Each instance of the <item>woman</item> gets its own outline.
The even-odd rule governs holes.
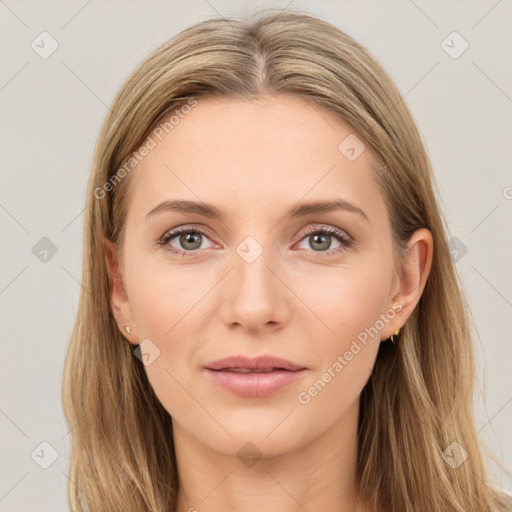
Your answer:
[[[268,12],[249,23],[223,19],[208,20],[186,29],[152,54],[128,79],[113,102],[98,139],[87,195],[83,288],[65,367],[62,395],[68,424],[73,427],[69,493],[72,510],[136,511],[305,510],[437,512],[510,510],[510,499],[490,484],[473,420],[472,400],[474,368],[468,310],[447,246],[446,223],[437,204],[432,171],[417,128],[395,85],[366,49],[334,26],[299,11]]]

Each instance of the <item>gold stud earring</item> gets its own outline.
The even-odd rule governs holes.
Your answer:
[[[399,332],[400,332],[400,328],[398,328],[390,337],[391,342],[395,345],[394,336],[398,336]]]

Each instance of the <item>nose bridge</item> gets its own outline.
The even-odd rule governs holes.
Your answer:
[[[248,299],[256,295],[262,300],[267,300],[276,294],[275,285],[275,277],[268,267],[272,267],[273,253],[272,248],[267,245],[266,247],[252,236],[247,236],[235,249],[236,254],[234,264],[235,266],[234,277],[239,294],[246,294]]]
[[[233,256],[233,270],[230,274],[229,281],[229,299],[226,304],[227,308],[224,312],[226,316],[225,320],[231,323],[235,322],[253,328],[261,327],[270,322],[278,323],[284,321],[283,312],[287,309],[285,305],[285,291],[282,283],[276,277],[273,263],[275,254],[271,247],[265,247],[254,237],[248,236],[236,247]]]

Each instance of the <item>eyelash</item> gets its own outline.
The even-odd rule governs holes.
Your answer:
[[[317,254],[315,257],[321,258],[334,256],[344,251],[352,246],[354,240],[344,232],[333,227],[327,228],[310,228],[305,232],[300,241],[313,234],[323,234],[334,237],[341,244],[339,248],[322,251],[310,251]],[[159,240],[158,245],[165,247],[170,252],[176,254],[180,254],[184,257],[189,257],[194,256],[200,253],[203,249],[199,249],[188,251],[184,251],[173,248],[169,250],[168,242],[177,236],[183,233],[192,233],[199,234],[208,238],[207,233],[201,229],[190,226],[181,226],[168,232]]]

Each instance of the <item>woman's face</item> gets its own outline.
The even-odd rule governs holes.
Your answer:
[[[320,437],[334,427],[357,417],[359,396],[370,375],[380,343],[405,321],[405,312],[395,300],[401,284],[393,268],[391,234],[386,205],[371,175],[369,147],[365,150],[348,125],[318,107],[293,97],[266,97],[255,102],[204,98],[167,133],[152,137],[156,144],[130,174],[130,188],[121,269],[126,297],[118,290],[113,293],[113,306],[120,323],[131,326],[148,364],[144,366],[156,395],[172,417],[175,428],[216,451],[233,455],[248,441],[265,455],[289,452]],[[268,355],[282,358],[305,370],[275,370],[265,373],[208,370],[213,362],[231,356],[259,357]],[[302,205],[342,200],[353,207],[306,209]],[[165,206],[175,201],[188,202],[184,211]],[[222,216],[205,215],[204,211],[222,212]],[[179,227],[187,232],[168,235]]]

